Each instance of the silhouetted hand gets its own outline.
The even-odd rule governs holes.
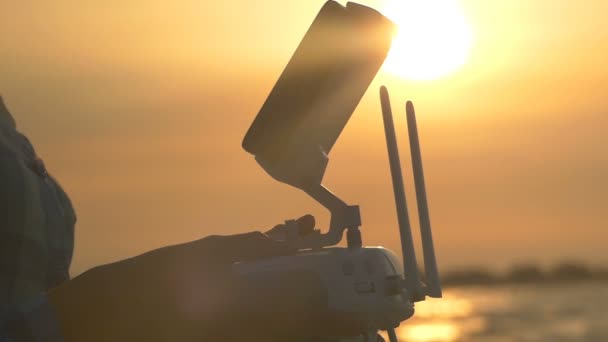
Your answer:
[[[256,293],[251,293],[252,287],[245,283],[232,272],[232,263],[239,261],[249,261],[294,253],[290,248],[260,232],[253,232],[231,236],[210,236],[193,242],[162,248],[125,260],[91,269],[49,293],[49,299],[57,310],[66,342],[77,341],[229,341],[233,340],[268,341],[278,334],[284,336],[294,333],[297,326],[288,324],[278,327],[274,325],[287,310],[305,307],[305,303],[295,303],[311,299],[297,295],[308,292],[306,281],[298,282],[290,290],[295,291],[294,302],[282,303],[282,296],[265,295],[266,305],[273,309],[264,308],[264,314],[255,315],[256,309],[248,299],[255,298]],[[306,234],[314,230],[314,217],[307,215],[298,220],[301,234]],[[271,230],[282,229],[281,224]]]

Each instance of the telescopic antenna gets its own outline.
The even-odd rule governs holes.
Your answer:
[[[406,106],[406,114],[411,155],[417,202],[418,213],[420,224],[420,229],[422,242],[426,282],[425,294],[434,298],[441,298],[442,294],[438,271],[434,249],[427,198],[425,184],[421,154],[419,139],[416,120],[414,107],[412,101],[407,101]]]
[[[406,289],[411,300],[416,301],[424,300],[425,296],[420,282],[417,265],[406,200],[404,186],[395,131],[391,106],[388,91],[383,85],[380,89],[380,95],[384,125],[388,153],[398,220],[403,259],[404,257],[404,273]]]

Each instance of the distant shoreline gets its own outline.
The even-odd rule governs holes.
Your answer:
[[[588,281],[608,282],[608,269],[592,268],[579,263],[573,263],[572,262],[559,264],[549,269],[545,269],[533,264],[524,264],[513,266],[508,271],[503,273],[493,272],[483,268],[466,268],[458,270],[446,272],[441,277],[442,284],[447,287],[472,286],[492,286],[522,284],[557,284]]]

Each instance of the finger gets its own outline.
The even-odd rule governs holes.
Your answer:
[[[176,262],[184,263],[188,263],[204,261],[206,269],[217,268],[224,269],[226,265],[239,261],[247,261],[270,257],[295,253],[295,250],[283,242],[277,241],[260,232],[250,232],[248,233],[225,236],[216,235],[208,236],[199,240],[158,250],[156,254],[172,254]]]
[[[299,228],[299,234],[300,236],[304,236],[313,232],[316,224],[314,216],[308,214],[301,217],[296,220],[298,224]]]
[[[283,232],[286,228],[286,225],[284,224],[277,224],[279,225],[275,225],[274,227],[264,233],[271,236],[275,234],[281,234],[285,233]]]
[[[283,242],[277,241],[260,232],[251,232],[249,233],[234,235],[225,237],[225,238],[222,244],[223,249],[222,254],[227,255],[232,262],[239,261],[248,261],[276,256],[293,254],[296,251]]]
[[[297,232],[298,236],[304,236],[310,234],[314,232],[315,224],[315,219],[313,215],[307,214],[294,221],[297,225]],[[287,224],[280,224],[275,226],[265,233],[269,235],[274,238],[283,239],[289,235],[288,228]]]

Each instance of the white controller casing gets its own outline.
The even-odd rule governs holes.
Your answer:
[[[313,250],[306,250],[290,256],[283,256],[252,262],[238,262],[232,266],[237,275],[245,277],[249,276],[262,277],[267,274],[275,274],[283,272],[304,271],[311,272],[317,275],[326,291],[327,305],[327,310],[334,313],[343,313],[356,314],[364,318],[366,331],[385,330],[396,327],[414,314],[414,305],[408,300],[408,296],[403,287],[403,269],[399,260],[390,250],[380,247],[347,248],[332,247]]]

